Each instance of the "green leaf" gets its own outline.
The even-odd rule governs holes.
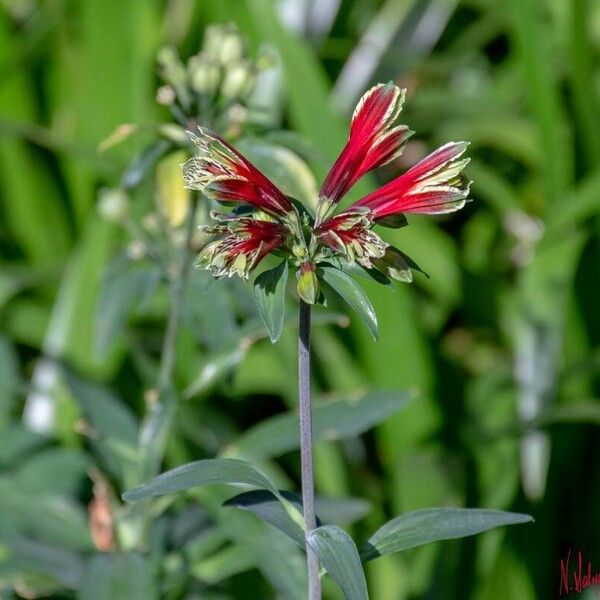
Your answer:
[[[271,492],[264,490],[254,490],[256,491],[245,492],[227,500],[223,506],[229,506],[248,511],[253,513],[283,532],[304,548],[304,536],[302,530],[296,527],[290,527],[290,520],[282,505]],[[353,522],[363,517],[370,509],[369,503],[359,498],[316,498],[315,503],[317,515],[317,524],[321,525],[321,516],[326,524],[340,524]],[[302,512],[302,500],[300,495],[292,492],[280,491],[281,495],[296,506],[298,510]]]
[[[374,309],[371,303],[362,288],[347,274],[335,268],[323,266],[319,268],[319,273],[322,279],[331,287],[359,314],[366,324],[374,339],[376,340],[378,336],[377,319]]]
[[[264,490],[257,490],[240,494],[226,501],[222,506],[229,507],[233,507],[253,513],[265,521],[269,523],[284,533],[302,547],[304,548],[305,542],[304,532],[291,521],[282,505],[279,501],[270,491]],[[285,497],[288,501],[295,505],[298,510],[302,513],[302,502],[300,497],[295,493],[281,491],[280,494]]]
[[[322,404],[316,404],[313,410],[313,437],[315,441],[326,440],[336,440],[358,436],[380,423],[403,408],[412,396],[406,392],[372,392],[358,397],[345,397]],[[236,454],[256,460],[262,460],[283,454],[299,448],[298,429],[298,417],[294,412],[274,416],[256,425],[240,436],[230,451]]]
[[[165,155],[171,146],[171,143],[163,139],[157,142],[152,143],[143,150],[134,158],[129,166],[122,175],[120,185],[127,190],[137,187],[149,174],[160,158]]]
[[[123,494],[123,499],[129,502],[135,502],[146,498],[164,495],[204,485],[217,484],[235,484],[248,485],[269,490],[278,496],[278,491],[268,477],[251,464],[245,461],[236,459],[207,459],[189,463],[166,472],[158,476],[149,482]]]
[[[353,541],[347,533],[335,526],[324,526],[311,531],[307,536],[307,542],[318,557],[321,563],[343,592],[346,600],[368,600],[368,593],[364,574],[359,554]]]
[[[287,195],[299,200],[307,207],[314,211],[318,195],[318,189],[314,176],[304,161],[293,151],[285,147],[254,138],[246,138],[239,141],[237,147]]]
[[[136,553],[123,554],[114,553],[112,554],[97,554],[92,556],[87,563],[77,595],[78,600],[110,600],[117,599],[140,600],[154,600],[159,597],[158,590],[152,576],[152,569],[147,559]]]
[[[160,270],[157,266],[146,263],[137,263],[119,258],[106,270],[102,285],[102,290],[95,325],[95,342],[96,350],[100,356],[104,356],[121,334],[129,314],[135,306],[139,306],[154,290],[160,281]]]
[[[407,513],[393,519],[378,529],[365,545],[361,552],[362,559],[366,561],[385,555],[437,541],[466,537],[497,527],[514,524],[533,522],[533,517],[524,514],[482,509],[448,508],[431,508]]]
[[[280,265],[272,269],[265,271],[258,275],[254,283],[254,294],[258,309],[273,344],[279,339],[283,330],[285,311],[285,295],[288,277],[288,265],[287,261],[283,261]]]

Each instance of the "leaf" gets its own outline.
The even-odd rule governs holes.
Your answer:
[[[319,268],[319,273],[322,279],[330,286],[359,314],[366,324],[374,339],[377,340],[378,335],[377,318],[373,306],[360,286],[347,274],[335,268],[323,266]]]
[[[18,537],[10,539],[3,543],[2,550],[8,550],[8,558],[0,562],[3,578],[7,572],[22,575],[23,572],[49,576],[67,588],[72,589],[78,586],[82,574],[83,563],[78,553],[68,551],[63,549]]]
[[[279,501],[270,491],[264,490],[256,490],[240,494],[226,501],[222,506],[229,507],[233,507],[253,513],[265,521],[269,523],[287,535],[304,549],[305,543],[304,532],[293,523],[290,519],[282,505]],[[288,501],[295,505],[299,512],[302,512],[302,502],[300,497],[295,493],[281,491],[280,494],[285,497]]]
[[[362,549],[361,556],[364,561],[436,541],[467,537],[497,527],[514,524],[533,522],[533,518],[529,515],[524,514],[482,509],[448,508],[430,508],[404,514],[391,520],[375,532]]]
[[[238,148],[287,195],[299,200],[307,207],[314,211],[318,195],[317,185],[314,176],[304,161],[293,151],[285,147],[254,138],[246,139],[238,141]]]
[[[126,190],[137,187],[149,174],[157,162],[171,147],[171,143],[163,139],[157,142],[152,143],[139,153],[132,161],[121,177],[120,186]]]
[[[149,482],[123,494],[123,499],[128,502],[134,502],[151,497],[164,495],[204,485],[217,484],[234,484],[249,485],[270,490],[278,496],[278,493],[272,482],[254,466],[248,462],[236,459],[207,459],[189,463],[166,472],[158,476]]]
[[[254,283],[254,294],[259,312],[267,330],[272,343],[275,343],[279,338],[283,330],[285,311],[285,295],[288,277],[288,265],[287,261],[283,261],[280,265],[272,269],[265,271],[258,275]]]
[[[407,404],[412,396],[406,392],[372,392],[358,397],[346,397],[320,404],[316,404],[313,410],[313,436],[315,441],[326,440],[336,440],[357,436],[372,428],[400,410]],[[261,461],[299,448],[298,429],[298,417],[294,412],[274,416],[256,425],[240,436],[231,451],[238,455]]]
[[[402,228],[408,225],[408,221],[405,215],[401,213],[386,216],[377,220],[377,225],[382,226],[387,228],[391,228],[395,229]]]
[[[280,530],[304,548],[304,536],[302,531],[295,527],[290,527],[290,521],[283,507],[276,497],[271,492],[264,490],[257,490],[242,493],[226,501],[222,506],[233,507],[251,512]],[[321,517],[325,515],[324,522],[330,524],[351,523],[363,517],[369,510],[370,506],[368,502],[357,498],[321,498],[315,500],[317,516],[317,525],[321,525]],[[300,495],[292,492],[280,491],[280,494],[293,504],[302,512],[302,500]]]
[[[335,526],[324,526],[311,531],[307,536],[307,542],[318,557],[321,563],[343,592],[346,600],[368,600],[368,593],[364,573],[359,554],[353,541],[347,533]]]
[[[96,350],[100,356],[104,356],[110,349],[122,332],[128,315],[135,306],[139,306],[154,290],[160,281],[160,269],[155,265],[128,261],[118,258],[105,272],[95,326]]]
[[[152,569],[147,559],[136,553],[114,553],[112,554],[95,554],[88,560],[77,595],[78,600],[111,600],[116,599],[139,600],[156,600],[159,596],[157,587],[152,575]]]

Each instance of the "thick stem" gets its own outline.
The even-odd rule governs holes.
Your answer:
[[[299,372],[299,406],[302,490],[303,510],[307,531],[311,531],[316,528],[316,518],[314,504],[314,484],[312,446],[312,429],[311,406],[310,377],[310,305],[300,300],[299,327],[298,362]],[[308,574],[309,600],[321,600],[321,587],[318,558],[308,546],[306,547]]]

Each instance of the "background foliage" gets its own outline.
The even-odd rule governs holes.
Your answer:
[[[315,393],[344,402],[368,390],[370,395],[346,422],[335,412],[317,447],[317,490],[323,496],[343,498],[329,512],[364,540],[384,521],[402,512],[433,506],[478,506],[531,513],[537,524],[495,531],[461,541],[444,542],[369,562],[368,587],[376,600],[408,598],[556,598],[560,560],[571,547],[598,561],[600,443],[598,273],[600,230],[600,140],[595,129],[599,106],[600,9],[590,1],[482,0],[280,0],[169,0],[2,0],[0,7],[0,592],[1,598],[302,598],[302,558],[288,540],[250,515],[219,506],[232,490],[212,488],[150,505],[152,528],[140,535],[136,511],[121,506],[120,492],[142,480],[154,447],[137,439],[140,423],[150,421],[168,302],[167,285],[155,263],[136,252],[136,231],[125,232],[97,216],[98,190],[116,185],[131,157],[148,143],[148,130],[109,152],[97,148],[121,123],[153,123],[166,116],[155,101],[157,49],[171,43],[185,57],[197,52],[206,24],[234,21],[247,36],[252,50],[267,46],[281,65],[267,89],[272,141],[285,156],[260,166],[306,191],[315,185],[299,157],[305,158],[318,182],[345,140],[347,115],[362,92],[374,82],[393,79],[410,90],[403,118],[419,135],[404,154],[402,167],[449,139],[470,139],[474,203],[447,221],[411,219],[411,227],[387,235],[431,275],[391,291],[365,282],[381,323],[378,343],[352,314],[351,325],[330,306],[314,330]],[[185,297],[184,322],[176,346],[175,376],[178,398],[163,468],[217,455],[246,457],[259,462],[284,489],[298,488],[296,431],[285,418],[272,418],[295,405],[295,330],[290,321],[278,346],[268,343],[248,291],[242,284],[205,288],[205,277],[193,272]],[[164,200],[160,172],[150,161],[137,167],[151,174],[129,199],[136,222]],[[377,175],[383,180],[395,174],[397,165]],[[176,227],[164,238],[177,247]],[[355,193],[376,184],[374,177]]]

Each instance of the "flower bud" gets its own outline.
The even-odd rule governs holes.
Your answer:
[[[190,78],[190,84],[192,89],[197,93],[209,94],[211,95],[215,93],[219,85],[221,78],[221,69],[216,60],[206,53],[200,53],[189,60],[188,65],[188,70]]]
[[[164,47],[157,53],[157,61],[160,69],[161,75],[166,82],[173,85],[176,88],[185,83],[187,76],[185,67],[181,61],[175,49],[171,47]]]
[[[319,295],[319,285],[318,278],[315,271],[315,265],[311,263],[303,263],[300,268],[300,276],[298,280],[297,287],[298,294],[302,300],[308,304],[314,305]]]
[[[156,102],[161,105],[166,106],[171,106],[175,102],[176,98],[176,94],[174,88],[170,85],[163,85],[158,88],[156,94]]]
[[[236,26],[230,26],[225,29],[225,34],[221,41],[218,57],[222,65],[227,65],[239,61],[242,59],[244,52],[244,42]]]
[[[114,223],[122,223],[128,215],[129,208],[127,195],[121,189],[108,188],[104,188],[99,191],[98,206],[98,214],[105,220]]]
[[[254,76],[248,64],[244,62],[240,62],[230,66],[227,70],[221,88],[221,93],[225,98],[230,99],[237,98],[245,96],[254,84]]]

